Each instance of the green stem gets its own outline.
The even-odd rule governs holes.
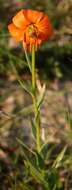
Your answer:
[[[37,151],[40,152],[40,113],[38,113],[38,117],[36,121],[37,122],[36,129],[36,139],[37,147]]]
[[[35,70],[35,47],[33,44],[32,49],[32,86],[33,96],[32,96],[34,107],[35,119],[36,133],[36,147],[38,152],[40,152],[40,113],[38,109],[37,108],[37,104],[36,91],[36,83]]]
[[[34,94],[35,90],[35,84],[36,86],[35,81],[36,83],[35,78],[35,46],[33,44],[32,49],[32,89]]]

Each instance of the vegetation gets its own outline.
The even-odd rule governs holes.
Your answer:
[[[3,190],[71,190],[72,186],[72,113],[71,102],[72,92],[71,88],[72,82],[72,29],[72,0],[60,0],[62,1],[54,0],[41,0],[43,1],[35,0],[36,1],[30,0],[14,0],[11,2],[8,0],[1,0],[0,5],[0,73],[0,189]],[[49,15],[51,21],[54,29],[54,35],[52,39],[42,45],[36,53],[36,80],[37,88],[38,88],[34,95],[31,86],[31,74],[27,62],[28,58],[34,60],[33,55],[32,58],[30,52],[27,56],[22,47],[21,44],[17,44],[14,40],[10,35],[7,27],[12,18],[16,12],[23,8],[27,8],[44,11],[45,13]],[[40,138],[40,147],[38,147],[37,140],[36,124],[38,124],[39,120],[38,120],[40,115],[41,119],[41,128],[39,132]],[[53,111],[58,102],[64,105],[60,108],[58,103],[56,113],[50,118],[46,115],[49,110]],[[38,105],[34,112],[34,108],[32,102],[33,95],[38,97],[37,102],[34,103]],[[69,103],[68,100],[68,95],[66,89],[66,87],[63,89],[62,85],[68,84],[69,96]],[[58,123],[58,113],[60,116],[60,122],[63,118],[62,122]],[[51,88],[53,88],[52,92],[53,96],[50,94],[48,98],[49,91],[51,94]],[[53,107],[51,107],[52,101],[55,96]],[[57,86],[54,89],[55,81]],[[46,89],[45,84],[48,84]],[[55,123],[52,122],[54,118]],[[62,99],[64,95],[65,99]],[[50,125],[48,124],[50,119]],[[59,101],[58,96],[60,99]]]

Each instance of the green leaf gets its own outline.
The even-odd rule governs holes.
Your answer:
[[[32,104],[28,106],[23,108],[24,109],[19,110],[15,115],[17,117],[18,116],[19,118],[20,115],[27,116],[32,113],[33,113],[33,110],[34,106]]]
[[[32,96],[31,90],[29,85],[27,84],[22,80],[21,80],[19,75],[14,65],[10,59],[10,63],[14,73],[15,74],[18,81],[21,87],[26,91]]]
[[[53,190],[57,189],[55,190],[57,190],[61,188],[62,186],[61,179],[60,181],[59,171],[55,168],[51,168],[50,166],[50,170],[46,173],[46,177],[45,175],[47,181],[49,181],[50,185],[50,189]]]
[[[60,167],[62,161],[67,148],[67,146],[65,146],[61,152],[59,154],[53,164],[53,168],[57,168]]]
[[[37,108],[39,109],[43,101],[45,93],[45,83],[41,89],[40,93],[37,104]]]
[[[48,160],[50,157],[52,152],[55,147],[55,145],[54,144],[48,145],[50,144],[46,143],[42,145],[41,148],[40,153],[45,160]]]
[[[36,156],[37,164],[40,170],[41,168],[42,170],[45,168],[45,164],[43,159],[39,153],[37,151]]]
[[[28,169],[29,167],[30,174],[36,181],[38,183],[42,184],[44,186],[46,190],[50,190],[48,182],[46,182],[44,178],[45,176],[43,170],[40,170],[39,172],[38,164],[41,164],[42,160],[40,156],[41,155],[36,154],[36,152],[32,151],[28,146],[23,143],[22,142],[22,141],[17,138],[17,140],[24,149],[23,153],[25,160],[25,167],[26,165]],[[28,151],[28,157],[27,154],[25,152],[26,151]],[[30,152],[32,156],[31,158],[30,156]]]
[[[22,140],[21,140],[17,138],[16,137],[17,140],[24,150],[23,152],[22,152],[26,160],[28,160],[27,154],[26,154],[27,152],[30,157],[30,154],[34,156],[36,155],[34,151],[32,149],[22,142]]]
[[[30,61],[27,53],[26,48],[24,48],[26,58],[29,69],[32,74],[32,70]]]
[[[35,168],[31,162],[31,161],[28,160],[29,167],[30,171],[30,173],[32,176],[36,181],[38,183],[42,184],[45,188],[46,190],[50,190],[48,182],[45,181],[43,173],[39,172],[39,170]]]

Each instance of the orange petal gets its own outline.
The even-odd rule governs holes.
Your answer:
[[[41,39],[37,39],[38,46],[39,45],[43,42],[42,41]]]
[[[8,25],[9,32],[11,33],[12,37],[14,37],[16,41],[21,41],[23,39],[23,35],[24,31],[19,29],[20,28],[18,28],[12,23]]]
[[[38,37],[38,41],[39,40],[43,41],[47,39],[47,37],[46,33],[42,32],[40,32]]]
[[[50,23],[49,19],[47,15],[43,15],[42,19],[40,20],[39,25],[43,26],[47,25],[46,26],[50,24]]]
[[[49,37],[52,36],[53,32],[53,29],[48,17],[48,16],[45,15],[41,21],[37,24],[36,25],[39,31],[43,33],[45,33],[43,34],[47,36],[45,37]]]
[[[20,28],[21,29],[26,29],[26,27],[29,23],[29,22],[26,17],[25,14],[26,16],[26,10],[22,10],[18,12],[13,18],[14,19],[12,19],[15,26]]]
[[[27,9],[29,10],[26,10],[27,19],[31,22],[29,23],[36,23],[37,22],[38,23],[41,19],[43,17],[43,13],[38,11]]]

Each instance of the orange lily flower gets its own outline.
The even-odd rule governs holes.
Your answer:
[[[14,17],[13,16],[12,23],[8,25],[8,28],[12,36],[13,37],[14,37],[16,41],[20,42],[21,41],[23,42],[23,46],[24,48],[28,48],[31,52],[32,46],[34,43],[36,50],[37,48],[42,42],[47,40],[51,37],[53,33],[53,29],[51,24],[47,15],[46,15],[42,12],[37,11],[28,9],[29,10],[23,10],[19,11]]]

